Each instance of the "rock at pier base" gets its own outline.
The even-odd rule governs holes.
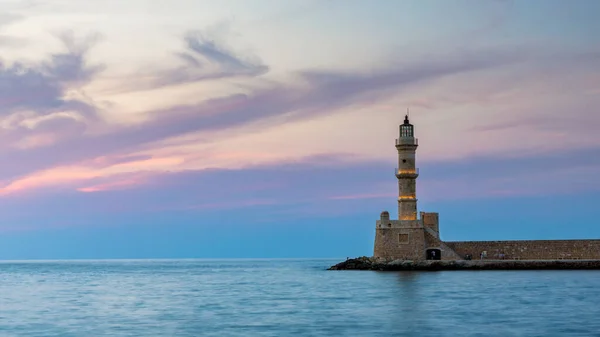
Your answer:
[[[388,260],[377,258],[363,256],[358,258],[350,259],[337,264],[327,269],[330,270],[366,270],[389,271],[418,270],[428,271],[447,270],[576,270],[595,269],[600,270],[600,260],[482,260],[430,261]]]

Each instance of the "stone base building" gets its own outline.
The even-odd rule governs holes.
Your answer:
[[[399,190],[398,203],[398,220],[391,220],[388,211],[381,212],[380,219],[376,221],[376,231],[374,249],[374,257],[382,258],[390,260],[451,260],[474,259],[501,259],[544,260],[567,259],[600,259],[600,240],[541,240],[445,242],[441,240],[439,228],[439,213],[417,212],[416,182],[419,172],[416,166],[416,150],[418,146],[418,141],[414,136],[414,127],[406,116],[404,122],[400,127],[400,136],[395,143],[398,154],[398,165],[396,172]]]

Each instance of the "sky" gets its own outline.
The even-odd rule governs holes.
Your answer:
[[[0,259],[193,258],[321,258],[372,255],[375,222],[383,209],[397,217],[394,140],[408,106],[420,145],[417,152],[419,211],[439,212],[442,240],[577,239],[600,238],[600,227],[596,212],[600,199],[600,33],[600,2],[593,0],[436,0],[375,1],[353,0],[127,0],[0,0]]]

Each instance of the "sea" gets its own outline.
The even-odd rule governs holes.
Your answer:
[[[187,260],[0,261],[0,336],[332,336],[600,336],[600,271],[440,271],[418,272],[332,271],[325,270],[340,259],[261,259],[216,260],[191,259]]]

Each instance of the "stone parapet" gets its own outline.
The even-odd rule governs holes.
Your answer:
[[[468,255],[471,255],[473,259],[480,259],[482,251],[486,253],[484,259],[530,260],[595,259],[600,259],[600,240],[517,240],[513,241],[480,241],[444,242],[448,246],[463,258]]]

